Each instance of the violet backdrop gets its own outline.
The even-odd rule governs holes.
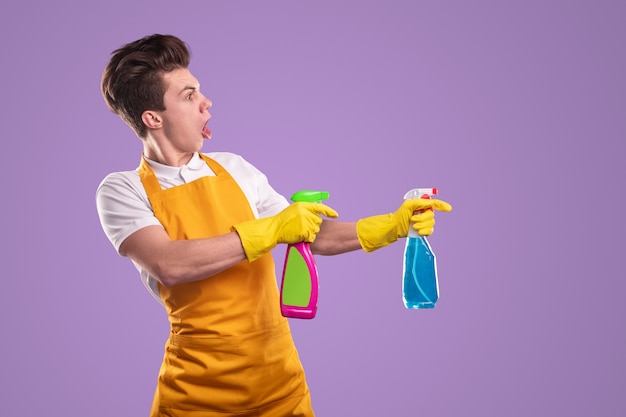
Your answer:
[[[267,174],[275,189],[287,196],[304,187],[330,191],[330,203],[345,221],[396,210],[406,190],[418,186],[436,186],[455,211],[439,215],[431,241],[439,261],[441,300],[433,311],[409,311],[402,306],[400,289],[404,241],[370,254],[360,252],[318,259],[321,281],[318,318],[291,322],[318,416],[625,416],[626,325],[622,195],[625,181],[626,3],[618,1],[340,1],[97,1],[4,1],[0,6],[0,32],[2,36],[1,119],[6,181],[0,212],[4,240],[1,300],[4,326],[0,347],[2,416],[144,416],[148,413],[168,330],[165,313],[146,291],[131,263],[117,255],[101,230],[95,208],[95,188],[108,172],[136,168],[140,158],[141,144],[126,125],[106,110],[99,89],[100,74],[113,49],[150,33],[172,33],[186,40],[193,52],[191,71],[201,80],[203,92],[213,100],[212,139],[203,149],[238,152]],[[280,270],[284,246],[274,251]]]

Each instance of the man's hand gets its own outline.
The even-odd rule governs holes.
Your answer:
[[[366,252],[370,252],[393,243],[399,238],[407,236],[410,222],[414,222],[413,226],[419,235],[426,236],[432,234],[435,222],[434,217],[434,210],[448,212],[452,210],[451,205],[444,201],[435,199],[425,199],[417,198],[413,199],[405,200],[398,210],[393,213],[369,217],[362,219],[357,222],[357,235],[362,247]]]
[[[291,205],[275,216],[248,221],[232,226],[232,229],[238,233],[248,260],[252,262],[270,251],[279,243],[313,242],[320,229],[322,221],[321,215],[328,217],[338,217],[337,213],[331,208],[323,204],[317,203],[298,202]]]

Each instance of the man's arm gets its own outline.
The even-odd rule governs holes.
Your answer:
[[[125,239],[120,246],[119,253],[130,258],[136,262],[163,285],[167,286],[199,280],[216,274],[246,259],[246,255],[242,246],[241,241],[237,233],[233,232],[220,236],[211,238],[187,240],[171,240],[162,226],[148,226],[138,230]]]
[[[314,254],[327,255],[335,255],[361,249],[361,245],[357,235],[356,222],[342,222],[338,221],[324,220],[321,225],[320,230],[314,242],[310,244],[311,250]]]
[[[216,274],[246,259],[252,262],[269,252],[279,243],[293,243],[314,240],[322,222],[320,214],[330,217],[336,217],[337,213],[329,207],[322,204],[310,203],[294,203],[275,216],[245,221],[231,226],[235,231],[212,238],[185,240],[171,240],[163,227],[158,225],[152,225],[139,229],[124,240],[120,246],[119,253],[132,259],[163,285],[168,286],[204,279]]]
[[[435,222],[434,217],[434,210],[447,212],[453,209],[447,202],[435,199],[412,199],[404,201],[400,208],[393,213],[367,217],[354,222],[323,221],[316,239],[310,246],[313,253],[323,255],[335,255],[363,248],[368,253],[395,242],[398,238],[407,237],[410,222],[419,235],[426,236],[432,234]]]

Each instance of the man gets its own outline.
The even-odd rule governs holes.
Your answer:
[[[131,127],[143,143],[143,155],[137,170],[109,174],[97,190],[97,206],[102,226],[118,253],[131,259],[148,289],[167,311],[171,329],[150,416],[313,416],[309,391],[287,321],[280,313],[274,265],[270,252],[279,243],[310,242],[314,254],[333,255],[360,249],[372,251],[406,236],[411,220],[420,234],[429,235],[435,223],[432,209],[450,211],[450,205],[440,200],[408,200],[394,213],[370,217],[355,222],[323,221],[321,216],[338,217],[333,209],[323,204],[301,203],[290,204],[270,186],[265,176],[240,156],[229,153],[200,153],[203,142],[211,137],[209,127],[211,101],[202,94],[198,81],[188,69],[190,57],[187,46],[178,38],[168,35],[152,35],[128,44],[115,51],[103,74],[101,87],[106,104]]]

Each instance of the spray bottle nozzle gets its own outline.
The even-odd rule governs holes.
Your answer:
[[[324,200],[327,200],[329,197],[329,193],[322,191],[306,190],[302,190],[293,194],[291,198],[292,202],[315,202],[320,203]]]
[[[438,189],[436,188],[416,188],[409,191],[405,194],[404,199],[423,198],[429,198],[433,195],[437,195],[438,193]]]
[[[434,188],[416,188],[409,191],[405,194],[404,198],[405,200],[418,198],[429,199],[434,195],[438,195],[438,189],[433,187]],[[422,210],[417,210],[413,213],[416,214],[422,212]],[[433,210],[432,208],[427,210]]]

